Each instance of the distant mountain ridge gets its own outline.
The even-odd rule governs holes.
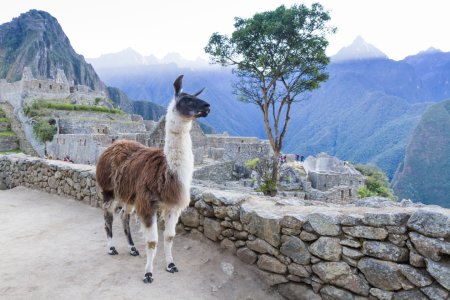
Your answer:
[[[176,64],[176,66],[183,68],[194,68],[199,69],[204,68],[208,68],[209,66],[207,61],[199,57],[193,61],[187,60],[181,57],[180,53],[167,53],[161,60],[154,55],[144,56],[131,48],[128,48],[116,53],[104,54],[97,58],[87,58],[86,60],[97,69],[107,68],[111,68],[132,67],[154,65],[165,65]]]
[[[450,145],[450,99],[431,105],[422,116],[414,130],[410,141],[407,147],[405,158],[400,164],[392,182],[392,187],[397,196],[426,204],[435,204],[444,207],[450,208],[450,202],[449,198],[450,188]]]
[[[344,47],[336,54],[331,57],[331,61],[335,63],[338,62],[342,62],[354,60],[380,59],[388,59],[388,56],[380,50],[371,44],[367,43],[361,36],[357,36],[351,45]]]
[[[40,79],[48,78],[56,79],[57,69],[63,69],[68,80],[74,83],[88,86],[94,90],[106,91],[106,87],[100,79],[91,65],[87,63],[82,55],[78,55],[72,47],[68,38],[63,31],[58,21],[47,12],[35,10],[30,10],[9,22],[0,25],[0,78],[4,78],[11,82],[20,80],[24,67],[30,67],[35,78]]]

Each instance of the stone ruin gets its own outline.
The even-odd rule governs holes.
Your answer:
[[[182,212],[176,233],[189,235],[193,239],[206,238],[220,244],[223,249],[235,255],[255,273],[264,284],[272,286],[286,299],[335,300],[391,299],[395,300],[414,299],[437,299],[448,300],[450,295],[450,210],[435,206],[428,206],[405,200],[398,202],[379,197],[366,198],[342,205],[313,201],[297,202],[282,198],[262,197],[254,192],[230,190],[219,190],[195,180],[190,195],[191,202],[188,208]],[[75,199],[94,207],[102,207],[95,179],[95,168],[91,166],[69,164],[63,162],[16,155],[0,156],[0,186],[4,188],[23,186]]]

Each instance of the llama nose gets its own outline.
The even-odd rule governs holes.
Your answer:
[[[206,107],[210,107],[210,104],[209,103],[205,103],[204,106]]]

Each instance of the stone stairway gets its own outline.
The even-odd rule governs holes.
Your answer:
[[[28,154],[32,156],[38,156],[38,154],[27,139],[25,133],[22,129],[22,127],[21,123],[18,119],[14,113],[14,109],[12,105],[10,103],[6,102],[0,102],[0,106],[5,113],[7,118],[10,120],[11,124],[11,130],[15,132],[18,136],[20,141],[20,146],[21,150],[23,150]]]

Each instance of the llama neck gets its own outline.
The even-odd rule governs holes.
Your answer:
[[[190,188],[194,164],[192,149],[192,143],[189,131],[190,132],[192,121],[182,118],[173,111],[174,106],[174,102],[173,100],[170,106],[169,105],[167,116],[166,114],[165,135],[165,141],[164,152],[170,169],[177,174],[179,178],[184,185],[188,192]]]

